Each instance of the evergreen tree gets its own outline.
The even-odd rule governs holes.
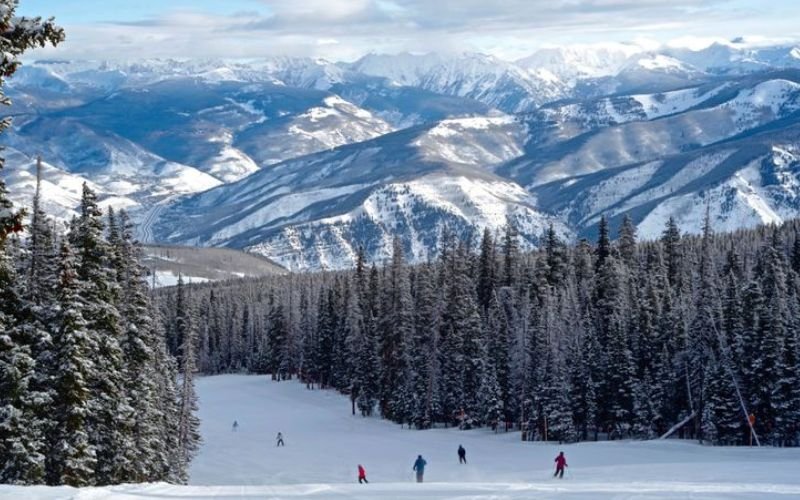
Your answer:
[[[71,225],[69,239],[78,256],[77,272],[86,302],[84,313],[92,339],[90,343],[92,350],[91,357],[94,368],[89,377],[91,391],[89,428],[91,442],[97,452],[96,477],[98,484],[110,484],[120,481],[124,472],[133,467],[126,452],[133,446],[131,429],[133,409],[127,404],[124,388],[123,371],[124,357],[120,344],[121,337],[120,316],[117,306],[120,293],[115,271],[111,266],[111,249],[104,235],[105,227],[95,193],[84,183],[79,216]]]
[[[412,402],[411,421],[417,428],[422,429],[430,427],[438,415],[438,399],[436,391],[437,363],[437,351],[438,347],[437,330],[438,324],[437,295],[434,289],[434,279],[430,266],[425,266],[417,273],[417,291],[414,309],[415,313],[413,335],[410,347],[411,352],[409,362],[414,369],[411,376]]]
[[[56,371],[52,384],[54,390],[53,413],[57,420],[51,430],[52,455],[48,458],[48,483],[53,484],[65,484],[77,487],[95,484],[95,449],[90,443],[87,418],[91,410],[90,397],[89,374],[93,369],[91,359],[91,339],[87,321],[81,316],[86,304],[81,298],[81,284],[77,277],[75,257],[66,241],[62,246],[60,256],[61,266],[59,284],[59,328],[53,339],[54,365],[60,368]]]
[[[787,301],[786,277],[783,271],[788,267],[781,252],[778,233],[774,232],[772,241],[764,250],[761,266],[761,287],[764,294],[764,308],[759,326],[760,333],[758,355],[754,358],[755,377],[753,389],[756,401],[755,410],[769,430],[769,437],[777,444],[794,441],[793,432],[796,428],[798,416],[793,413],[793,405],[794,389],[791,385],[791,366],[786,362],[790,338],[789,329],[789,309]]]
[[[597,270],[601,269],[605,264],[607,259],[611,256],[611,252],[612,248],[611,243],[608,222],[605,216],[602,216],[598,224],[598,239],[595,254],[596,255],[595,266]]]
[[[558,286],[562,284],[565,278],[565,274],[567,265],[566,256],[566,252],[563,244],[559,239],[551,223],[545,233],[545,257],[547,270],[546,277],[547,283],[552,286]]]
[[[619,231],[618,244],[620,258],[629,266],[633,266],[636,256],[636,228],[630,216],[626,214],[623,219],[623,221]]]
[[[353,379],[353,384],[356,389],[356,405],[363,416],[371,416],[377,403],[379,395],[379,382],[380,364],[377,343],[374,335],[364,328],[357,329],[357,344],[355,348],[355,365]],[[358,313],[353,311],[351,319],[358,326]]]
[[[158,431],[158,445],[155,450],[155,456],[150,458],[155,481],[180,482],[185,475],[185,465],[180,458],[182,449],[179,442],[180,411],[177,381],[177,370],[174,358],[169,355],[167,349],[165,332],[158,308],[154,308],[153,327],[153,363],[155,375],[154,384],[157,389],[156,399],[157,405],[157,410],[154,415],[155,419],[155,427]]]
[[[519,279],[519,236],[517,228],[512,221],[508,219],[504,228],[504,233],[502,249],[502,277],[501,282],[502,286],[511,287],[515,286]]]
[[[393,398],[404,393],[405,377],[407,365],[406,341],[410,338],[413,327],[413,322],[410,286],[407,271],[404,264],[403,250],[399,239],[395,239],[393,245],[393,255],[384,289],[382,301],[382,316],[384,320],[380,328],[382,333],[380,345],[381,363],[380,402],[381,414],[387,418],[391,418],[394,413],[393,404]],[[405,405],[395,402],[395,406],[399,408]]]
[[[291,365],[289,354],[290,354],[289,347],[288,328],[286,324],[283,305],[275,299],[274,295],[270,295],[269,305],[268,328],[267,332],[269,349],[270,371],[273,380],[284,380],[289,378]]]
[[[503,288],[493,294],[490,303],[485,328],[487,351],[487,367],[492,373],[487,373],[487,376],[492,376],[496,379],[497,389],[499,393],[499,404],[503,409],[503,416],[497,422],[506,422],[510,420],[511,416],[508,412],[511,400],[510,346],[513,341],[511,334],[511,323],[506,309],[512,307],[509,289]],[[500,296],[504,298],[501,306]]]
[[[44,425],[39,418],[42,394],[35,389],[36,362],[33,350],[37,339],[31,338],[31,331],[22,325],[9,306],[20,305],[19,295],[10,283],[3,283],[0,276],[0,286],[5,288],[2,298],[4,303],[0,312],[0,456],[3,460],[0,466],[0,483],[21,484],[36,484],[43,481],[45,469],[45,458]],[[0,274],[5,274],[6,279],[13,279],[14,275],[11,269],[4,270],[0,261]]]
[[[703,392],[704,396],[704,403],[702,415],[701,428],[703,438],[711,444],[737,444],[742,436],[742,429],[744,424],[737,396],[728,373],[723,366],[724,360],[713,359],[705,367],[707,372],[704,378],[706,385]]]
[[[300,303],[300,330],[302,337],[302,354],[300,366],[301,379],[305,382],[308,388],[313,388],[313,384],[319,382],[319,367],[318,340],[311,316],[311,308],[308,295],[305,288],[301,290]]]
[[[505,413],[504,402],[497,376],[497,371],[494,363],[490,361],[486,367],[480,391],[481,401],[481,411],[480,420],[491,427],[496,431],[501,423],[505,418]]]
[[[482,312],[487,310],[494,294],[497,283],[496,254],[495,242],[488,228],[486,228],[483,233],[480,248],[480,253],[478,265],[477,292],[478,298],[478,302]]]
[[[159,479],[158,467],[154,462],[158,458],[159,438],[158,422],[159,418],[157,379],[158,375],[153,346],[158,344],[151,315],[152,308],[145,278],[146,271],[140,264],[141,250],[133,235],[134,228],[125,212],[121,211],[117,219],[116,235],[110,239],[116,245],[112,252],[118,256],[116,274],[121,292],[120,308],[122,337],[121,346],[125,361],[123,372],[123,384],[128,404],[132,409],[131,418],[131,446],[124,451],[129,467],[123,470],[119,479],[126,482],[142,482]]]
[[[188,466],[200,446],[199,421],[196,415],[198,403],[194,385],[194,379],[196,371],[196,347],[197,335],[196,324],[192,305],[184,296],[183,278],[179,277],[178,284],[178,296],[183,298],[177,303],[182,304],[181,310],[176,311],[177,327],[183,340],[181,347],[181,379],[180,396],[178,409],[177,442],[178,451],[177,462],[174,467],[177,479],[181,482],[185,482],[188,478]]]
[[[664,248],[665,258],[667,270],[667,278],[671,286],[680,286],[679,282],[681,270],[681,262],[683,257],[681,246],[681,235],[674,218],[670,217],[662,234],[661,241]]]

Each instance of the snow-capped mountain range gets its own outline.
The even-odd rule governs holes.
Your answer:
[[[64,221],[74,215],[82,182],[89,182],[107,205],[128,209],[141,223],[140,237],[149,241],[239,248],[262,254],[291,269],[333,269],[351,266],[358,245],[364,245],[370,258],[380,262],[388,256],[393,236],[400,236],[410,257],[421,262],[434,254],[446,227],[462,238],[515,221],[527,246],[535,246],[544,228],[551,224],[566,238],[592,234],[601,214],[616,221],[630,214],[644,237],[658,236],[667,218],[674,215],[687,230],[698,230],[707,205],[720,230],[800,216],[800,46],[752,46],[739,39],[695,50],[667,46],[653,51],[634,44],[547,48],[513,63],[482,54],[368,55],[350,64],[289,57],[250,61],[197,61],[151,60],[132,62],[43,61],[27,63],[9,83],[14,126],[0,138],[8,164],[3,175],[16,202],[28,205],[34,186],[35,156],[44,158],[44,197],[48,210]]]

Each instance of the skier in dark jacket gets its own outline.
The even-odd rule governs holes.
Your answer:
[[[567,466],[568,466],[566,460],[565,456],[563,451],[555,458],[556,468],[554,477],[558,477],[563,479],[564,471]]]
[[[459,445],[458,451],[458,455],[460,464],[465,464],[467,463],[466,458],[466,451],[463,447],[462,445]]]
[[[427,463],[420,454],[415,462],[412,470],[416,471],[416,479],[419,484],[423,482],[424,469]]]
[[[276,445],[277,447],[284,446],[286,446],[285,445],[282,433],[280,432],[279,431],[276,437]]]

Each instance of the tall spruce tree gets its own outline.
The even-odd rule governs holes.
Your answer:
[[[77,273],[81,281],[86,304],[84,314],[91,336],[92,359],[94,367],[89,377],[92,397],[90,401],[91,410],[89,422],[91,443],[97,449],[97,465],[96,476],[98,484],[110,484],[119,481],[131,465],[126,451],[133,445],[131,429],[133,409],[127,404],[123,376],[124,355],[120,346],[121,337],[120,314],[117,307],[120,296],[120,291],[111,262],[112,250],[106,238],[102,212],[98,207],[96,194],[84,183],[79,216],[71,223],[69,239],[78,257]]]
[[[181,381],[178,412],[177,441],[178,448],[177,463],[172,466],[176,473],[176,478],[181,482],[185,482],[188,478],[188,466],[200,446],[199,420],[196,415],[198,408],[198,400],[195,390],[194,381],[196,370],[196,351],[197,333],[196,320],[192,303],[185,295],[185,288],[181,277],[179,277],[177,291],[179,299],[180,309],[176,311],[177,327],[182,338],[180,371]]]
[[[86,309],[85,302],[81,297],[81,283],[77,277],[75,257],[68,243],[64,242],[60,253],[59,306],[58,328],[53,337],[54,364],[58,367],[52,382],[54,392],[53,403],[53,413],[56,417],[49,439],[53,452],[48,461],[48,484],[65,484],[78,487],[94,484],[95,480],[96,449],[90,442],[88,418],[92,409],[90,405],[90,374],[94,368],[90,357],[92,353],[92,341],[87,322],[81,312]]]

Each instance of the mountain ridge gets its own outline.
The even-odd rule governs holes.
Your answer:
[[[444,230],[472,238],[485,228],[498,232],[508,219],[520,226],[524,246],[535,247],[544,229],[551,225],[565,238],[591,235],[601,214],[617,220],[631,215],[645,237],[655,236],[668,216],[680,216],[690,231],[700,230],[695,207],[713,203],[715,219],[724,227],[779,221],[800,214],[797,124],[800,120],[800,50],[790,44],[777,47],[751,47],[732,42],[694,50],[675,48],[648,49],[623,43],[580,49],[548,49],[518,61],[503,61],[482,54],[367,56],[349,64],[302,58],[277,58],[246,62],[174,61],[36,63],[22,68],[20,78],[9,82],[16,125],[2,139],[10,162],[5,177],[21,204],[30,199],[33,156],[42,153],[53,179],[49,204],[65,220],[75,211],[75,186],[89,179],[105,204],[126,208],[143,223],[142,237],[168,243],[227,246],[257,252],[290,269],[335,269],[350,266],[361,244],[372,261],[384,260],[396,235],[413,261],[432,257]]]

